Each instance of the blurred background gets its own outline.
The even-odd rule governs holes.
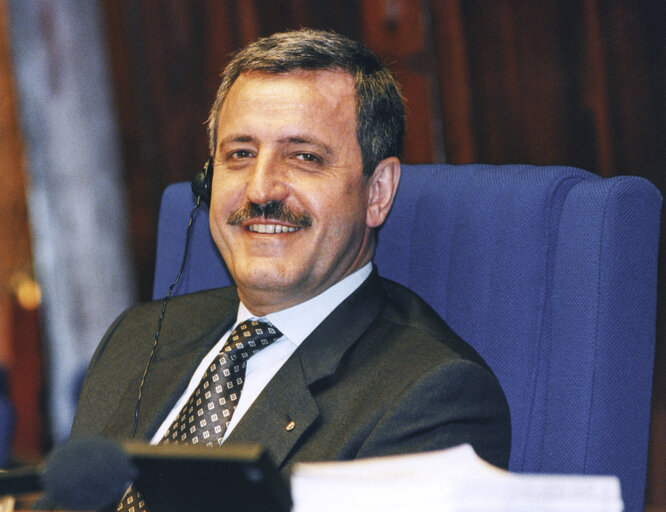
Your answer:
[[[647,177],[665,194],[666,2],[661,0],[183,0],[0,0],[0,433],[13,432],[0,449],[0,462],[7,466],[36,462],[67,436],[83,371],[105,329],[128,304],[151,297],[157,215],[161,192],[171,182],[191,179],[208,156],[204,123],[229,54],[259,36],[302,26],[332,29],[366,43],[392,67],[402,85],[409,111],[404,162],[565,164],[580,167],[604,176],[629,174]],[[666,511],[666,316],[660,313],[654,379],[651,443],[646,510]],[[660,291],[666,275],[662,245]],[[659,296],[659,312],[664,310],[664,296]]]

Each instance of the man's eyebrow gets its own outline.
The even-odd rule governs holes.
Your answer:
[[[323,152],[330,155],[334,154],[333,149],[327,144],[316,137],[302,136],[286,136],[277,141],[281,144],[300,144],[312,146],[318,148]],[[231,134],[221,139],[217,147],[221,149],[224,145],[234,143],[253,143],[257,141],[253,136],[245,134]]]
[[[280,143],[299,144],[303,144],[308,145],[315,146],[319,148],[324,152],[328,154],[332,154],[334,153],[331,147],[319,139],[305,136],[290,136],[279,140]]]
[[[253,142],[254,138],[250,135],[238,134],[232,134],[223,138],[219,143],[220,147],[225,144],[236,142]]]

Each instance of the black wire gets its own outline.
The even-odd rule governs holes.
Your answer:
[[[160,315],[157,323],[157,327],[154,336],[154,343],[140,382],[135,410],[133,428],[129,440],[133,440],[138,426],[139,414],[142,396],[142,392],[148,372],[157,349],[162,323],[165,314],[168,301],[175,287],[179,281],[184,270],[188,252],[191,229],[195,212],[200,207],[201,197],[197,195],[197,200],[195,205],[189,215],[189,222],[186,230],[185,245],[182,259],[178,273],[174,281],[170,286],[164,298]]]

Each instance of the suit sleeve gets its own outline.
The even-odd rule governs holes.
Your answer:
[[[496,466],[506,468],[508,464],[511,436],[509,412],[505,397],[495,377],[484,367],[466,360],[453,360],[438,366],[418,378],[407,387],[392,406],[388,408],[359,450],[358,457],[367,457],[443,449],[466,443],[471,444],[479,456]]]

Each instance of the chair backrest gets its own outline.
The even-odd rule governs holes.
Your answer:
[[[583,474],[616,474],[621,480],[626,511],[642,511],[646,473],[656,318],[657,262],[661,196],[652,183],[637,177],[604,178],[578,169],[563,167],[464,165],[405,165],[393,210],[380,233],[375,261],[381,274],[411,288],[433,306],[446,321],[484,357],[498,377],[510,404],[513,434],[510,470],[521,472]],[[177,273],[183,251],[186,222],[194,201],[187,182],[170,186],[164,193],[160,215],[154,296],[163,297]],[[195,219],[185,271],[173,293],[178,294],[230,284],[230,279],[209,235],[206,210],[201,210]]]

